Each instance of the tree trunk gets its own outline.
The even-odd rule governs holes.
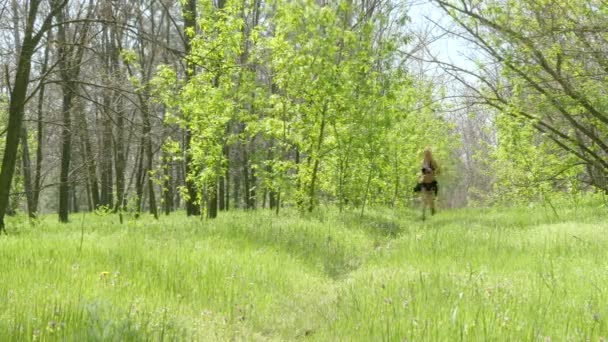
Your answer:
[[[192,135],[190,130],[186,128],[185,137],[184,151],[186,155],[185,160],[185,179],[187,192],[186,207],[186,211],[188,216],[196,215],[196,216],[200,215],[200,207],[198,203],[199,198],[197,189],[195,184],[191,178],[192,170],[192,158],[190,148],[191,150],[191,143]]]
[[[218,207],[219,211],[223,211],[227,210],[226,203],[226,190],[227,176],[228,172],[224,172],[219,178],[218,183]],[[226,142],[224,142],[223,151],[224,160],[228,160],[229,156],[229,149]],[[228,167],[225,169],[228,170]]]
[[[300,169],[302,167],[301,162],[300,151],[298,147],[299,146],[295,146],[295,168],[297,173],[296,176],[296,187],[297,193],[301,194],[302,192],[303,185],[302,178],[303,177],[301,172]],[[299,209],[303,209],[303,196],[298,196],[296,199],[296,204]]]
[[[277,204],[276,197],[276,193],[273,185],[270,189],[267,189],[268,193],[268,197],[269,207],[270,209],[274,209]],[[270,144],[269,153],[267,158],[270,162],[271,161],[275,158],[273,152],[272,153],[274,146],[274,141]],[[268,175],[272,175],[273,173],[273,169],[269,162],[269,164],[266,168],[266,174]]]
[[[28,215],[31,219],[36,217],[36,210],[34,206],[33,199],[32,183],[31,168],[31,163],[30,159],[28,143],[27,130],[25,124],[22,127],[21,141],[22,139],[22,167],[24,187],[26,198]]]
[[[276,209],[276,208],[278,205],[278,197],[277,192],[273,191],[270,191],[269,194],[269,208],[272,209]]]
[[[149,85],[151,74],[146,72],[139,76],[135,73],[130,63],[126,63],[126,68],[130,78],[141,77],[141,85],[136,91],[139,102],[139,109],[142,121],[141,142],[141,152],[143,153],[140,160],[140,168],[138,171],[138,195],[140,203],[143,203],[142,195],[145,185],[147,183],[149,210],[156,220],[158,218],[158,210],[154,188],[153,170],[154,154],[152,138],[152,128],[150,110],[150,92]],[[139,43],[140,47],[139,53],[141,70],[146,69],[145,61],[152,65],[154,58],[154,53],[150,54],[149,58],[146,57],[145,48],[146,43],[144,38],[140,37]],[[120,43],[118,47],[122,50]],[[143,23],[142,26],[141,30],[143,30]]]
[[[251,189],[250,180],[248,162],[248,153],[245,152],[243,155],[243,179],[244,193],[243,191],[244,198],[243,198],[245,206],[246,209],[250,209],[250,187]]]
[[[163,207],[165,215],[169,215],[174,208],[173,201],[172,175],[172,167],[171,158],[167,152],[163,151],[162,163],[163,175],[163,185],[162,189],[163,203]]]
[[[58,213],[60,222],[68,222],[69,177],[69,172],[71,152],[71,141],[72,137],[71,130],[71,118],[70,114],[73,97],[72,91],[67,84],[63,90],[62,121],[63,125],[61,139],[61,166],[60,173],[59,196],[59,206]]]
[[[139,218],[142,208],[142,201],[144,189],[145,176],[144,171],[144,156],[145,150],[143,140],[139,150],[136,166],[136,185],[135,183],[136,188],[135,211],[136,211],[135,216]]]
[[[224,178],[225,180],[225,210],[229,210],[230,208],[230,166],[231,164],[228,159],[228,164],[227,164]]]
[[[153,153],[152,144],[151,125],[149,109],[146,102],[149,101],[149,97],[147,93],[141,96],[141,107],[143,123],[143,135],[142,139],[145,147],[146,161],[145,173],[144,177],[147,177],[149,202],[149,209],[154,218],[158,220],[158,212],[154,188],[154,184],[152,176],[153,166]]]
[[[22,158],[22,168],[24,188],[26,197],[28,216],[31,218],[35,218],[35,214],[36,210],[33,206],[33,202],[31,168],[31,162],[29,152],[28,143],[27,128],[25,124],[22,124],[21,130]],[[14,42],[18,45],[21,41],[21,37],[19,29],[19,23],[20,19],[18,14],[19,12],[19,7],[16,0],[12,0],[11,4],[13,12]],[[17,50],[20,50],[20,46],[17,46]]]
[[[217,181],[215,182],[211,182],[208,188],[207,209],[207,218],[208,218],[212,219],[217,217],[218,211],[218,204],[217,185]]]
[[[100,202],[101,205],[109,208],[113,208],[113,180],[112,157],[112,148],[114,145],[112,141],[112,121],[110,117],[111,114],[107,106],[104,110],[103,130],[100,149],[100,169],[101,179]],[[109,106],[110,100],[109,96],[107,93],[104,97],[104,105]]]
[[[114,164],[115,168],[116,196],[116,201],[114,207],[114,211],[122,210],[122,211],[126,210],[125,185],[126,155],[125,157],[124,127],[124,118],[122,112],[117,112],[116,121],[116,141],[114,150],[115,160]]]
[[[250,170],[249,177],[249,183],[250,187],[248,190],[248,196],[247,209],[256,209],[256,201],[257,197],[256,188],[256,176],[255,169],[251,168]]]
[[[89,212],[91,212],[95,210],[95,208],[92,202],[91,186],[91,182],[87,173],[85,189],[86,194],[87,206]],[[83,153],[82,157],[83,161],[83,163],[87,164],[87,159],[86,161],[87,156]],[[84,150],[84,147],[82,143],[81,145],[81,149]]]
[[[239,170],[240,169],[235,167],[235,174],[232,180],[232,195],[233,201],[232,199],[233,205],[232,203],[233,208],[241,208],[241,200],[240,202],[241,196],[241,189],[242,181],[245,181],[238,177],[242,174],[238,172]],[[242,168],[243,164],[239,153],[239,161]],[[245,172],[243,170],[243,176]]]
[[[61,87],[63,95],[62,102],[62,113],[61,156],[60,181],[59,188],[59,206],[58,213],[60,222],[68,222],[70,186],[69,174],[70,170],[72,142],[72,122],[71,113],[73,105],[73,101],[77,90],[77,80],[79,76],[81,62],[84,51],[84,44],[86,39],[88,28],[87,24],[81,29],[79,42],[67,42],[65,17],[62,9],[56,14],[57,20],[60,24],[58,27],[58,53],[61,81],[62,79]]]
[[[184,160],[185,162],[185,176],[187,192],[186,209],[188,216],[195,215],[200,215],[200,206],[197,204],[198,200],[198,194],[196,186],[190,177],[192,172],[192,163],[191,148],[192,134],[190,129],[186,128],[185,137],[184,151],[186,155]],[[192,50],[192,39],[188,31],[196,30],[197,8],[197,0],[188,0],[183,4],[182,13],[184,24],[184,35],[185,39],[184,43],[185,51],[185,55],[189,56]],[[186,62],[186,82],[189,81],[194,73],[195,66],[187,59]]]
[[[173,185],[174,190],[176,188],[177,184],[185,184],[184,167],[184,163],[174,164],[175,174],[175,181]],[[173,196],[174,209],[181,208],[182,206],[182,202],[181,200],[182,198],[178,191],[174,191]]]
[[[39,200],[42,184],[42,172],[43,152],[42,148],[43,144],[43,109],[45,90],[45,83],[42,82],[39,89],[37,109],[37,130],[36,163],[35,174],[34,178],[32,206],[34,212],[38,212]],[[52,30],[47,31],[47,43],[45,47],[44,58],[41,73],[43,75],[47,73],[50,47],[52,40]]]
[[[77,191],[76,184],[72,184],[72,185],[70,189],[71,200],[70,211],[73,213],[78,213],[80,209],[77,196]]]
[[[5,229],[4,217],[9,204],[11,186],[16,164],[18,148],[21,132],[25,104],[27,97],[27,87],[29,82],[31,66],[31,58],[42,36],[50,27],[53,18],[59,10],[63,8],[67,2],[67,0],[56,3],[50,14],[43,20],[39,27],[39,31],[34,35],[34,23],[37,19],[40,0],[31,0],[29,4],[29,8],[24,37],[20,48],[15,79],[10,95],[9,102],[8,122],[7,129],[4,154],[0,171],[0,232],[6,232]]]
[[[86,167],[87,179],[88,186],[87,187],[90,194],[90,200],[93,209],[97,209],[100,204],[99,186],[98,182],[96,160],[94,156],[90,139],[88,125],[83,110],[77,110],[79,123],[78,124],[80,135],[79,137],[82,143],[82,156],[83,162]]]
[[[37,115],[37,122],[36,139],[37,143],[36,150],[36,163],[34,180],[32,202],[32,207],[34,212],[38,212],[39,200],[42,184],[42,172],[43,152],[42,148],[43,144],[43,134],[44,134],[42,121],[43,117],[43,111],[42,111],[44,95],[44,84],[42,84],[39,91]],[[43,73],[46,73],[47,62],[48,58],[48,46],[45,51],[45,61],[43,65]]]
[[[114,211],[122,211],[126,210],[125,186],[126,160],[125,149],[125,128],[122,96],[119,90],[114,91],[115,105],[116,125],[114,151],[114,161],[116,189],[116,201],[114,207]],[[120,37],[118,32],[118,28],[114,24],[111,28],[109,47],[110,69],[113,75],[123,80],[125,80],[117,75],[121,75],[119,62],[120,58]]]
[[[327,109],[327,103],[323,107],[320,129],[316,149],[316,153],[314,157],[313,168],[311,177],[311,181],[309,189],[309,200],[308,211],[312,212],[314,208],[315,200],[316,182],[318,175],[318,171],[319,167],[320,159],[318,155],[320,153],[322,144],[323,143],[325,126],[326,122],[325,118]]]
[[[113,122],[112,118],[114,114],[112,108],[113,107],[112,98],[116,93],[106,88],[103,92],[102,106],[103,124],[99,156],[100,174],[101,181],[100,198],[100,205],[106,208],[114,208],[113,193],[113,166],[112,162],[113,158],[113,149],[115,156],[117,148],[113,138]],[[104,25],[102,29],[102,34],[103,44],[105,48],[103,57],[105,78],[107,79],[107,86],[111,88],[111,81],[113,77],[113,68],[111,55],[113,54],[114,38],[110,26]]]

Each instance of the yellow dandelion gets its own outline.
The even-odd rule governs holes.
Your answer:
[[[99,276],[100,278],[104,278],[108,276],[110,272],[106,271],[101,271],[103,272],[100,272]]]

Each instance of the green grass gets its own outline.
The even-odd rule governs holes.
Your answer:
[[[228,213],[211,222],[175,214],[157,221],[147,218],[118,223],[115,216],[73,215],[71,224],[57,225],[55,217],[45,217],[33,227],[18,217],[9,219],[9,235],[0,237],[0,341],[69,340],[153,341],[158,340],[208,341],[225,340],[387,340],[486,340],[509,341],[548,340],[597,341],[608,336],[608,210],[595,203],[576,208],[558,207],[559,217],[544,208],[470,209],[442,212],[423,223],[416,211],[378,208],[363,216],[326,209],[305,217],[288,210],[278,216],[266,211]]]

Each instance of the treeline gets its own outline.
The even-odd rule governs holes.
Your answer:
[[[465,155],[465,164],[472,188],[481,189],[474,198],[510,203],[540,199],[547,200],[557,194],[575,194],[588,190],[608,193],[608,103],[605,98],[608,91],[608,15],[606,2],[601,0],[553,1],[536,0],[526,1],[463,1],[431,0],[433,4],[452,20],[453,26],[448,27],[442,32],[458,37],[467,44],[474,67],[432,59],[461,84],[460,92],[469,118],[460,124],[468,145]],[[478,137],[481,143],[472,141],[467,136]]]
[[[228,1],[123,0],[98,2],[81,0],[0,0],[0,155],[0,227],[4,227],[4,215],[24,208],[32,218],[42,212],[56,211],[63,222],[74,212],[100,210],[137,215],[145,211],[155,216],[183,209],[189,214],[213,218],[222,210],[294,207],[310,212],[323,203],[364,210],[369,204],[396,205],[410,199],[423,146],[432,146],[445,170],[441,195],[447,205],[510,203],[549,199],[556,194],[574,195],[591,190],[608,191],[607,39],[608,16],[601,0],[569,1],[458,1],[428,0],[455,25],[443,26],[434,22],[428,32],[415,32],[410,25],[408,4],[390,0],[262,0]],[[431,49],[433,40],[447,34],[467,42],[472,63],[466,65],[440,60]],[[437,79],[420,71],[430,64],[441,68]]]
[[[436,115],[432,84],[408,72],[402,50],[411,37],[406,32],[408,10],[398,2],[374,0],[314,1],[172,1],[162,0],[112,1],[32,0],[25,2],[6,0],[2,2],[2,79],[0,83],[0,133],[3,139],[0,178],[0,226],[4,227],[4,215],[25,205],[30,216],[56,209],[61,221],[68,221],[70,212],[101,209],[118,213],[149,211],[153,216],[184,208],[188,214],[215,217],[219,211],[235,208],[280,208],[287,205],[310,211],[323,202],[363,208],[370,203],[394,204],[405,199],[415,177],[420,149],[431,144],[441,158],[448,159],[449,126]]]

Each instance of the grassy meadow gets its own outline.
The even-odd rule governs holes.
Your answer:
[[[323,341],[439,341],[453,340],[540,341],[600,341],[608,337],[608,209],[597,203],[576,207],[557,207],[558,216],[542,207],[446,210],[423,222],[415,210],[379,208],[369,210],[363,217],[353,212],[340,213],[330,207],[305,217],[288,209],[276,216],[269,211],[231,212],[211,221],[174,214],[156,221],[149,218],[128,219],[121,225],[116,217],[89,213],[71,215],[72,223],[60,226],[52,215],[31,226],[22,216],[9,219],[9,235],[0,237],[0,341],[41,340],[94,341],[99,340],[122,341],[281,341],[301,339]]]

